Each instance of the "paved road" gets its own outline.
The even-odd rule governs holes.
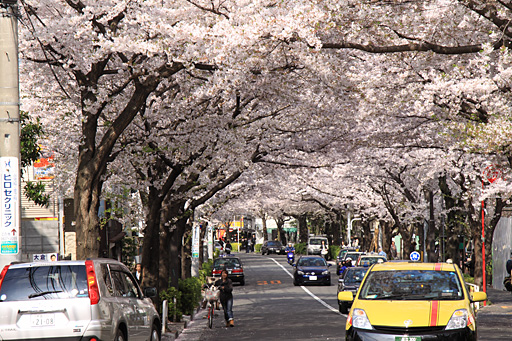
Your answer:
[[[332,286],[312,286],[302,287],[293,285],[291,274],[292,267],[287,264],[285,256],[277,255],[263,256],[253,253],[249,254],[239,253],[244,265],[246,277],[246,286],[235,285],[234,292],[234,310],[235,328],[225,328],[222,310],[217,313],[212,330],[203,327],[207,323],[199,316],[180,336],[177,340],[217,340],[221,339],[240,340],[277,340],[281,339],[294,340],[344,340],[344,331],[346,316],[339,313],[337,309],[336,289],[337,277],[334,273],[336,268],[332,267]]]

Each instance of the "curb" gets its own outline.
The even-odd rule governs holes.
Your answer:
[[[172,341],[176,340],[183,331],[189,326],[191,322],[195,320],[202,310],[201,307],[198,307],[193,315],[183,315],[183,321],[179,322],[173,322],[167,321],[167,325],[166,332],[161,335],[161,341]]]

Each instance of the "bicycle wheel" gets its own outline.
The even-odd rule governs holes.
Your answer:
[[[212,328],[213,324],[214,309],[214,305],[211,303],[210,304],[208,316],[208,325],[210,329]]]

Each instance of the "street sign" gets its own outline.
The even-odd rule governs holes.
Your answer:
[[[192,229],[192,257],[194,258],[198,258],[199,256],[199,248],[200,230],[200,226],[199,224],[195,224]]]
[[[412,251],[410,255],[410,259],[413,261],[419,261],[420,259],[420,253],[416,251]]]
[[[19,162],[17,157],[0,157],[0,207],[1,215],[0,219],[1,223],[0,234],[0,255],[14,255],[19,253],[19,206]]]
[[[501,178],[502,178],[502,171],[500,167],[496,165],[490,165],[485,168],[483,172],[483,176],[491,183],[492,183]]]

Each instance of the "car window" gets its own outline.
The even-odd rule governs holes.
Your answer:
[[[298,266],[308,267],[309,266],[326,266],[326,263],[324,259],[320,258],[301,258],[298,263]]]
[[[111,273],[114,284],[114,295],[120,297],[133,297],[140,298],[141,296],[139,290],[132,277],[129,273],[122,271],[112,270]]]
[[[66,265],[64,266],[56,265],[50,266],[40,266],[24,268],[10,268],[5,275],[0,292],[0,301],[41,300],[69,298],[73,298],[88,297],[88,288],[86,276],[86,270],[84,265]]]
[[[321,245],[322,241],[324,241],[326,245],[327,244],[327,240],[323,239],[310,239],[309,242],[310,245]]]
[[[392,299],[411,300],[459,300],[463,298],[463,292],[462,287],[456,272],[452,271],[416,270],[395,270],[393,271],[374,271],[370,273],[364,283],[360,293],[360,298],[373,300],[394,298]]]
[[[347,285],[359,285],[362,281],[367,271],[366,269],[362,269],[348,268],[345,273],[344,279],[344,283]]]
[[[215,261],[214,267],[217,268],[228,268],[241,267],[241,263],[240,263],[239,259],[235,258],[217,258]]]
[[[268,242],[268,246],[278,247],[282,245],[280,242],[276,241],[271,241],[273,242]]]

